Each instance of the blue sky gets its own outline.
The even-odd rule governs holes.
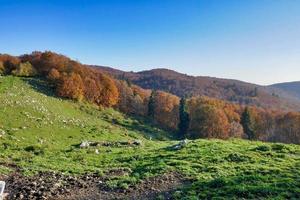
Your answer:
[[[37,50],[49,50],[64,54],[83,63],[111,66],[128,71],[137,71],[160,67],[173,69],[177,71],[193,75],[199,75],[238,79],[259,84],[267,84],[279,82],[300,80],[300,0],[138,0],[90,0],[74,1],[52,0],[45,1],[41,0],[0,0],[0,52],[17,55]]]

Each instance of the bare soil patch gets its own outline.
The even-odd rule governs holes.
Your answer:
[[[154,199],[159,196],[163,196],[166,199],[171,199],[171,195],[176,189],[188,184],[188,180],[179,173],[173,172],[168,173],[154,177],[152,177],[142,181],[136,185],[131,186],[127,189],[114,189],[108,188],[105,182],[109,180],[110,175],[100,176],[96,174],[87,174],[79,176],[73,176],[48,172],[41,172],[34,176],[26,177],[19,174],[21,173],[16,173],[6,177],[2,177],[7,183],[6,192],[9,193],[8,199],[50,199],[73,200],[97,200],[101,199],[105,200],[116,199]]]

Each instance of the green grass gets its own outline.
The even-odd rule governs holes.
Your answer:
[[[186,147],[176,152],[169,147],[179,142],[171,138],[172,134],[152,126],[150,122],[137,118],[129,117],[111,109],[98,109],[92,105],[56,98],[48,87],[42,80],[34,79],[23,79],[9,76],[0,78],[0,129],[6,132],[0,139],[0,174],[9,174],[14,168],[8,168],[9,164],[14,164],[21,168],[25,175],[30,175],[40,171],[54,171],[75,174],[90,172],[97,172],[101,174],[112,169],[122,169],[127,172],[124,176],[112,177],[108,183],[109,187],[125,188],[143,179],[170,171],[177,171],[185,175],[192,182],[174,193],[174,198],[181,199],[255,199],[259,197],[265,199],[300,199],[300,147],[296,145],[275,144],[234,139],[226,141],[218,140],[200,140],[190,141]],[[142,146],[133,146],[93,147],[86,149],[81,149],[76,146],[82,141],[131,141],[137,139],[142,141]],[[94,153],[97,148],[100,154]]]

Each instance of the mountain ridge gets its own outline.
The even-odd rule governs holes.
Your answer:
[[[288,82],[278,83],[270,85],[270,87],[278,88],[279,89],[284,90],[292,94],[293,95],[298,96],[296,97],[300,98],[300,81],[291,81],[293,82]]]
[[[261,85],[233,79],[219,78],[207,76],[194,76],[185,74],[166,68],[157,68],[135,72],[128,72],[113,68],[93,65],[92,67],[109,74],[118,79],[123,79],[131,82],[145,89],[152,89],[165,91],[181,97],[186,96],[206,96],[220,99],[244,105],[252,105],[259,106],[264,108],[286,110],[291,111],[300,110],[300,95],[296,95],[290,91],[286,91],[279,87]]]

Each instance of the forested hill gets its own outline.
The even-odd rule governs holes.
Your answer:
[[[191,76],[167,69],[156,69],[138,72],[127,72],[108,67],[94,66],[103,71],[110,74],[119,79],[127,80],[143,88],[161,90],[168,92],[181,97],[186,96],[196,96],[203,95],[228,101],[244,105],[252,105],[270,109],[293,110],[300,110],[300,98],[292,93],[286,92],[279,87],[267,87],[253,84],[236,80],[225,79],[203,76]]]
[[[288,92],[297,97],[300,99],[300,81],[294,81],[296,82],[292,82],[280,83],[271,85],[271,87],[276,88],[278,88],[287,92]]]
[[[89,67],[62,55],[47,51],[17,56],[12,56],[5,54],[0,55],[0,75],[6,76],[33,77],[46,81],[48,86],[54,90],[57,96],[81,102],[87,102],[96,105],[100,108],[113,108],[130,115],[139,116],[151,121],[156,125],[172,132],[174,137],[195,139],[200,138],[216,138],[227,139],[231,137],[245,138],[253,140],[271,141],[300,144],[300,112],[282,112],[278,109],[297,109],[298,104],[289,104],[275,94],[271,97],[257,86],[249,89],[245,83],[236,81],[231,83],[229,90],[234,94],[240,92],[244,95],[239,98],[249,98],[249,102],[242,102],[235,104],[222,100],[221,92],[217,93],[219,88],[226,89],[227,80],[216,79],[212,81],[210,77],[203,84],[199,83],[200,87],[207,84],[210,92],[216,91],[217,98],[207,97],[210,93],[206,96],[196,96],[188,98],[180,98],[175,95],[159,90],[150,90],[144,89],[129,82],[137,81],[139,77],[150,77],[146,83],[150,85],[157,82],[166,85],[184,88],[192,81],[197,82],[199,77],[192,77],[184,79],[176,78],[176,76],[183,77],[187,76],[167,70],[154,70],[138,73],[129,73],[130,77],[123,72],[117,71],[120,81],[102,72],[101,68]],[[245,106],[240,104],[250,104],[268,106],[276,110],[260,108],[256,106]],[[172,87],[166,89],[172,90]]]

